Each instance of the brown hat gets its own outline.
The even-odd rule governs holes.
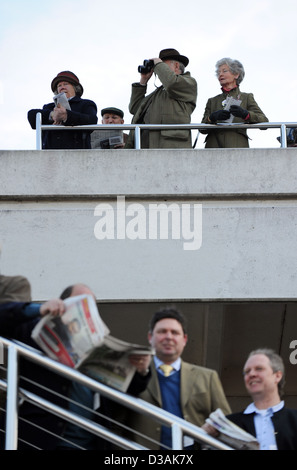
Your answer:
[[[161,50],[159,54],[159,58],[164,61],[165,60],[176,60],[184,64],[185,68],[188,65],[189,61],[190,60],[186,57],[182,55],[180,55],[178,51],[174,49],[163,49],[165,50]]]
[[[52,80],[51,87],[52,91],[55,92],[57,87],[58,83],[62,81],[66,81],[76,86],[79,86],[80,90],[77,94],[80,96],[83,94],[83,88],[79,81],[78,77],[73,73],[69,71],[62,71]]]

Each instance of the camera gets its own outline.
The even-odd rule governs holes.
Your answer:
[[[152,60],[144,60],[143,63],[143,65],[139,65],[138,68],[138,72],[142,74],[147,74],[153,69],[154,65],[154,61]]]

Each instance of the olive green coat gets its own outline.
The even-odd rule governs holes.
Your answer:
[[[134,116],[132,120],[133,124],[139,123],[150,124],[189,124],[191,121],[191,115],[196,106],[197,94],[197,83],[195,79],[191,77],[189,71],[183,74],[177,75],[163,62],[156,64],[154,70],[163,85],[145,97],[147,87],[138,83],[133,83],[129,109],[130,113]],[[173,130],[156,130],[148,131],[146,130],[141,132],[141,148],[192,148],[191,135],[190,130],[180,129]],[[134,131],[131,131],[125,148],[134,148]]]
[[[228,93],[224,93],[208,99],[203,117],[202,122],[208,124],[210,123],[209,118],[210,114],[215,111],[222,110],[223,106],[222,102],[229,96],[231,96],[242,101],[240,106],[249,112],[249,118],[245,122],[242,118],[234,117],[233,123],[253,123],[268,122],[268,119],[257,104],[252,93],[247,93],[241,92],[239,88],[235,88]],[[205,140],[206,143],[205,148],[236,148],[249,147],[247,132],[245,129],[232,129],[232,126],[228,126],[228,130],[217,130],[209,132]],[[207,133],[206,131],[201,131],[201,133]]]
[[[220,407],[225,415],[230,413],[230,407],[223,390],[222,384],[216,371],[189,363],[182,360],[181,364],[180,379],[180,397],[176,397],[180,402],[184,419],[193,424],[198,426],[202,426],[211,413]],[[133,429],[159,442],[161,437],[161,427],[159,423],[143,413],[137,413],[131,412],[129,418],[129,423]],[[162,401],[157,372],[153,360],[151,366],[151,377],[146,390],[139,395],[140,398],[158,407],[162,408]],[[146,447],[157,450],[160,446],[149,441],[143,436],[136,435],[134,437],[137,442]]]

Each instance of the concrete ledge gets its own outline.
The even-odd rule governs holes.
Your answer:
[[[229,149],[175,150],[144,150],[140,151],[120,150],[62,151],[1,151],[0,197],[21,199],[54,197],[58,198],[111,197],[122,195],[133,197],[157,197],[161,196],[190,198],[194,196],[198,198],[247,197],[296,197],[297,149],[289,148],[287,149]]]
[[[8,275],[21,274],[27,276],[32,285],[35,299],[46,299],[61,291],[61,287],[76,282],[84,282],[92,286],[99,300],[104,302],[153,301],[164,300],[185,301],[245,301],[258,300],[295,301],[297,297],[297,239],[296,235],[297,219],[297,149],[218,149],[208,150],[161,151],[156,150],[138,151],[119,150],[93,151],[2,151],[0,179],[0,243],[4,244],[1,259],[1,273]],[[168,229],[167,236],[159,231],[156,238],[150,236],[149,215],[152,204],[162,204]],[[192,208],[202,204],[202,218],[194,225],[185,228],[182,210],[186,203]],[[101,234],[112,224],[113,236],[96,237],[96,228],[99,222]],[[179,235],[174,237],[173,219],[177,213]],[[117,196],[124,196],[127,204],[124,209],[118,206]],[[97,206],[106,208],[104,217],[95,211]],[[194,249],[184,249],[188,241],[195,242]],[[192,229],[192,240],[186,237]],[[128,205],[131,210],[130,215],[126,210]]]

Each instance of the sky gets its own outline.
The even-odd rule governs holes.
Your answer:
[[[192,115],[192,123],[201,123],[207,99],[220,93],[219,83],[215,75],[215,63],[225,57],[239,60],[245,68],[245,77],[240,87],[241,91],[253,93],[258,104],[271,122],[295,122],[297,97],[297,62],[295,58],[297,7],[297,0],[250,0],[246,2],[231,2],[189,0],[184,3],[171,0],[151,0],[144,2],[133,0],[98,1],[94,0],[52,0],[48,2],[37,0],[0,0],[0,150],[27,150],[36,148],[36,135],[28,123],[27,116],[28,109],[39,108],[52,101],[51,80],[61,71],[70,70],[78,76],[84,88],[83,98],[91,99],[97,103],[99,122],[101,122],[100,109],[110,106],[121,108],[124,112],[125,123],[129,124],[132,117],[128,110],[132,82],[139,81],[138,66],[146,59],[157,57],[161,49],[174,48],[190,59],[187,69],[198,82],[197,106]],[[250,147],[279,147],[277,129],[249,131]],[[204,136],[200,133],[196,148],[204,148]],[[156,84],[153,77],[149,83],[148,92],[153,91]]]

